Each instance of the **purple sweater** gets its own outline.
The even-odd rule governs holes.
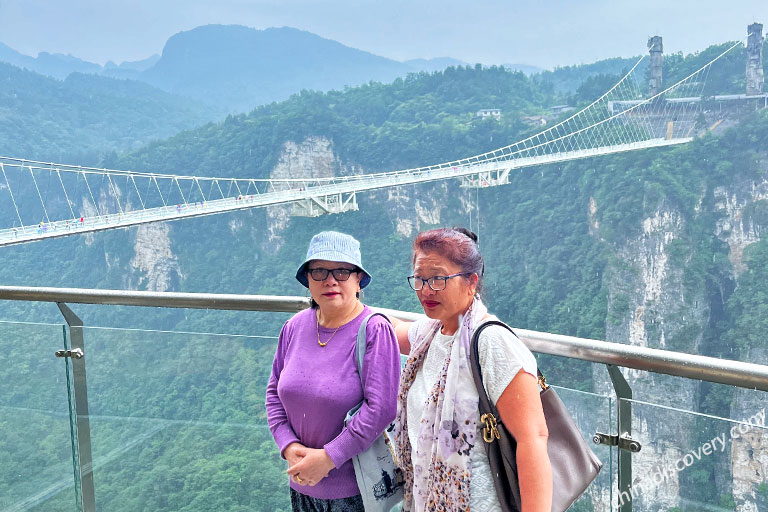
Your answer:
[[[266,406],[269,427],[282,455],[287,445],[297,441],[310,448],[324,448],[335,465],[328,476],[312,487],[290,482],[290,486],[301,493],[315,498],[334,499],[349,497],[359,494],[351,458],[369,447],[375,439],[395,419],[400,366],[398,345],[391,325],[383,317],[375,316],[368,323],[362,382],[355,363],[356,336],[362,322],[373,311],[366,306],[361,314],[340,328],[324,348],[318,345],[316,311],[310,309],[298,313],[287,322],[281,331],[266,394]],[[366,397],[361,409],[345,427],[344,422],[347,412]],[[320,338],[327,341],[335,330],[319,326]]]

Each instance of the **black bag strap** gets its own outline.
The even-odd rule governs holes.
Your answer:
[[[482,380],[482,370],[479,363],[479,337],[482,330],[493,325],[497,325],[506,329],[511,333],[519,340],[519,338],[512,328],[502,321],[496,320],[488,320],[475,329],[471,342],[470,362],[471,361],[473,376],[479,395],[484,396],[486,401],[491,405],[484,387]],[[537,364],[537,374],[539,383],[542,390],[546,389],[545,381],[545,377],[541,372]]]
[[[483,323],[475,329],[471,342],[470,359],[473,377],[479,396],[479,409],[481,417],[484,413],[491,413],[497,418],[499,418],[498,412],[495,406],[491,403],[484,386],[482,379],[482,371],[479,362],[479,338],[481,333],[484,329],[493,325],[499,325],[504,327],[514,333],[510,327],[500,321],[494,320],[490,320]]]
[[[490,401],[482,381],[482,373],[479,361],[479,336],[484,329],[493,325],[498,325],[508,330],[517,337],[512,329],[503,322],[495,320],[489,320],[476,328],[471,341],[470,360],[474,380],[478,393],[479,399],[478,406],[481,422],[485,423],[482,440],[477,441],[482,444],[492,467],[505,468],[506,476],[502,478],[494,477],[494,486],[499,496],[504,496],[509,499],[503,500],[502,509],[506,512],[520,512],[520,491],[517,482],[516,440],[503,424],[496,408]],[[493,415],[490,419],[487,415]]]

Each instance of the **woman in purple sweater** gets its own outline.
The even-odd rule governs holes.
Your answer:
[[[356,337],[362,321],[373,312],[359,301],[359,291],[370,283],[371,277],[362,267],[359,242],[351,236],[335,232],[322,232],[312,237],[306,258],[297,271],[296,279],[310,290],[312,307],[295,315],[284,326],[280,334],[271,376],[267,387],[266,404],[269,426],[282,456],[289,464],[291,503],[294,511],[322,511],[333,512],[364,511],[351,458],[367,448],[395,418],[399,375],[399,350],[392,326],[381,316],[372,317],[366,328],[367,337],[362,376],[358,373],[355,358]],[[362,409],[344,426],[347,411],[362,401]]]

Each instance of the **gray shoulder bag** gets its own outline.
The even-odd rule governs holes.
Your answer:
[[[546,385],[542,373],[538,372],[541,400],[549,434],[547,448],[553,475],[553,489],[552,512],[564,512],[588,487],[602,468],[602,464],[587,444],[565,406],[552,388]],[[518,512],[522,509],[516,459],[516,441],[503,424],[496,408],[490,401],[484,387],[478,355],[478,342],[481,331],[490,325],[500,325],[514,334],[511,328],[502,322],[493,320],[483,323],[474,331],[470,355],[473,376],[479,395],[479,410],[481,422],[485,423],[483,437],[492,472],[495,476],[494,483],[501,507],[506,512]]]
[[[352,458],[356,479],[362,498],[365,510],[375,512],[388,512],[401,504],[403,497],[403,489],[404,481],[402,472],[397,465],[391,435],[393,425],[389,425],[387,429],[379,435],[370,447]],[[389,321],[387,317],[380,313],[373,313],[364,319],[358,332],[356,344],[356,359],[358,371],[362,380],[362,370],[366,347],[366,328],[369,320],[376,315],[380,315]],[[363,403],[361,402],[349,411],[345,420],[345,424],[358,412]]]

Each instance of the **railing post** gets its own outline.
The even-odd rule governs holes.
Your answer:
[[[80,495],[79,499],[82,512],[95,512],[95,497],[88,407],[86,369],[84,355],[83,328],[82,320],[65,304],[56,302],[69,327],[69,346],[66,350],[56,354],[59,357],[70,357],[71,361],[73,387],[72,392],[75,412],[73,461],[75,472],[75,478],[79,480]]]
[[[619,442],[617,451],[618,461],[618,486],[619,512],[632,512],[632,503],[633,499],[631,486],[632,478],[632,467],[631,460],[632,452],[622,446],[621,439],[631,439],[632,427],[631,407],[632,391],[619,368],[613,365],[606,365],[617,397],[618,427],[618,438]]]

